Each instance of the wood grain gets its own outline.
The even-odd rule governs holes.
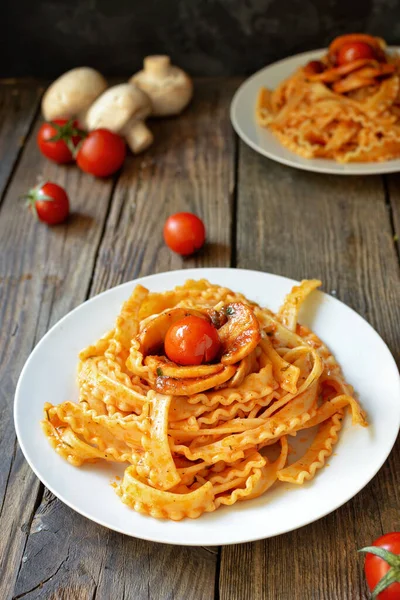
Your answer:
[[[392,174],[384,177],[387,205],[389,213],[389,218],[391,219],[393,232],[393,242],[395,246],[400,265],[400,174]],[[397,357],[397,361],[400,362],[400,357]]]
[[[107,213],[112,181],[97,181],[73,167],[62,168],[42,159],[36,147],[37,123],[29,139],[0,209],[0,378],[2,382],[0,393],[1,418],[0,423],[0,549],[0,555],[7,558],[0,563],[0,599],[11,597],[35,507],[41,492],[38,481],[29,468],[17,446],[12,416],[13,396],[18,377],[25,360],[34,346],[52,324],[86,297],[105,217]],[[73,212],[67,224],[49,228],[36,220],[19,199],[36,182],[39,175],[65,186],[69,194]]]
[[[400,317],[399,297],[400,287],[398,265],[382,181],[378,178],[333,177],[296,171],[268,161],[240,144],[237,225],[237,266],[272,272],[294,278],[317,277],[323,280],[325,290],[354,308],[376,328],[396,357],[399,350],[398,324]],[[369,485],[350,502],[324,519],[294,532],[256,543],[223,548],[220,575],[220,600],[289,600],[342,600],[367,598],[362,569],[362,560],[357,554],[357,549],[369,543],[381,533],[399,528],[400,482],[399,464],[400,449],[398,443],[388,461]]]
[[[30,535],[13,598],[64,600],[84,600],[101,599],[114,600],[152,598],[199,598],[192,587],[201,583],[202,598],[213,598],[216,554],[203,548],[182,548],[153,544],[116,533],[99,526],[67,508],[46,490],[43,499],[30,526]]]
[[[21,152],[38,108],[41,92],[41,88],[40,84],[24,84],[14,80],[6,85],[0,85],[0,205],[2,200],[5,189]]]
[[[149,123],[155,135],[155,145],[145,155],[131,158],[124,169],[115,191],[109,218],[100,248],[93,281],[93,293],[142,275],[158,272],[201,266],[229,266],[231,258],[231,247],[232,200],[234,187],[234,140],[228,116],[229,101],[237,84],[236,80],[206,80],[197,82],[195,93],[195,100],[188,110],[179,118],[155,121]],[[173,253],[165,246],[162,233],[165,220],[169,215],[183,211],[194,212],[204,220],[207,232],[207,243],[204,249],[193,257],[183,258]]]
[[[32,347],[56,320],[87,297],[119,283],[148,273],[195,266],[235,266],[259,269],[297,278],[320,276],[326,289],[361,313],[386,340],[395,357],[399,359],[399,271],[393,234],[400,231],[399,175],[365,179],[312,175],[273,164],[240,144],[238,178],[236,183],[235,143],[229,123],[229,103],[237,80],[202,81],[196,85],[196,101],[182,117],[151,123],[157,142],[144,156],[130,157],[118,182],[95,180],[72,167],[60,168],[42,160],[35,147],[36,128],[29,130],[37,105],[36,86],[27,86],[17,100],[0,89],[0,192],[6,190],[0,212],[0,406],[2,413],[0,424],[0,599],[101,600],[127,599],[210,600],[217,596],[222,600],[367,600],[361,560],[355,551],[383,532],[400,528],[398,508],[400,504],[399,443],[378,475],[359,495],[334,513],[300,530],[265,541],[223,548],[219,566],[217,549],[166,546],[122,536],[90,522],[61,503],[40,484],[27,465],[17,445],[12,422],[12,399],[18,375]],[[67,224],[49,229],[34,220],[20,205],[17,198],[33,184],[39,174],[65,185],[71,197],[74,213]],[[203,251],[191,259],[180,259],[163,245],[161,233],[166,216],[181,209],[197,212],[206,222],[209,242]],[[21,132],[29,138],[21,153],[15,144]]]
[[[234,137],[229,125],[228,110],[229,101],[236,83],[231,81],[222,83],[201,83],[197,85],[194,104],[182,117],[152,123],[157,143],[146,155],[129,159],[116,186],[109,215],[100,247],[90,291],[91,295],[117,284],[141,275],[189,266],[230,266],[230,243],[234,178]],[[52,496],[46,493],[35,514],[14,593],[16,597],[68,599],[75,598],[103,600],[130,598],[141,599],[210,600],[214,598],[215,577],[218,554],[215,549],[175,547],[137,540],[111,532],[82,518]],[[208,233],[208,246],[194,258],[184,260],[170,252],[163,243],[162,228],[167,215],[184,210],[196,212],[205,220]],[[57,543],[57,551],[51,550]]]

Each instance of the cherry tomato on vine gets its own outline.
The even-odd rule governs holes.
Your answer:
[[[165,223],[163,232],[165,242],[170,249],[179,254],[186,256],[192,254],[198,250],[203,246],[205,239],[205,228],[201,219],[192,213],[182,212],[170,216]]]
[[[337,55],[337,62],[339,66],[350,63],[356,60],[363,59],[375,59],[375,54],[374,49],[368,44],[364,42],[358,41],[360,42],[345,42],[340,48]]]
[[[37,137],[37,144],[42,154],[47,158],[59,164],[65,164],[73,161],[76,148],[81,139],[87,134],[79,129],[77,121],[62,119],[56,119],[52,121],[43,123],[39,130]]]
[[[372,546],[364,548],[360,551],[367,552],[365,560],[364,567],[367,583],[372,593],[372,600],[400,600],[400,532],[393,532],[384,535],[375,540]]]
[[[37,186],[29,191],[26,197],[27,204],[37,216],[39,220],[50,225],[58,224],[66,220],[69,214],[69,201],[68,196],[62,187],[52,182],[46,182]]]
[[[106,177],[111,175],[120,169],[125,159],[126,153],[126,144],[122,137],[106,129],[98,129],[90,132],[80,146],[77,155],[77,163],[80,169],[97,177]]]
[[[165,339],[165,351],[168,358],[172,361],[182,366],[197,365],[210,362],[216,357],[220,349],[220,342],[217,330],[208,320],[195,316],[187,316],[172,325],[167,332]]]

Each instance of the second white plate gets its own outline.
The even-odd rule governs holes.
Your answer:
[[[330,466],[319,471],[313,480],[301,486],[278,485],[259,498],[202,515],[199,519],[177,522],[158,520],[136,513],[121,502],[110,484],[114,477],[123,473],[124,465],[97,463],[78,468],[73,467],[52,450],[40,427],[45,402],[56,404],[68,400],[77,400],[76,369],[78,352],[111,328],[123,302],[128,298],[135,284],[140,283],[153,291],[163,291],[184,283],[186,279],[205,279],[244,293],[251,299],[276,311],[295,282],[272,274],[235,269],[192,269],[154,275],[121,285],[97,296],[72,311],[50,330],[32,352],[20,376],[15,399],[15,424],[19,443],[30,466],[45,485],[68,506],[97,523],[131,536],[159,542],[184,545],[214,545],[240,543],[270,537],[301,527],[331,512],[351,498],[368,483],[385,461],[397,436],[400,419],[400,381],[396,365],[386,345],[370,325],[352,310],[337,300],[320,292],[315,292],[301,312],[301,322],[311,327],[327,344],[342,366],[346,378],[355,388],[371,422],[369,428],[355,427],[346,419],[335,453],[328,461]]]
[[[303,170],[344,175],[369,175],[396,172],[400,171],[400,159],[377,163],[360,163],[340,164],[333,160],[323,159],[307,159],[299,156],[284,147],[271,132],[257,124],[255,118],[255,108],[257,95],[260,88],[265,87],[272,89],[276,88],[279,83],[290,75],[299,67],[311,60],[318,60],[326,51],[321,49],[296,55],[277,62],[262,69],[246,80],[238,89],[231,103],[231,120],[236,133],[254,150],[267,157],[283,164]],[[389,48],[390,51],[399,51],[399,48]]]

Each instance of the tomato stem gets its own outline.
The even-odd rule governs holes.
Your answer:
[[[374,554],[385,561],[391,567],[378,583],[372,591],[371,600],[377,600],[379,594],[393,584],[400,582],[400,555],[395,554],[379,546],[372,546],[368,547],[365,547],[357,551]]]
[[[381,592],[382,592],[394,583],[399,582],[400,573],[399,569],[391,568],[382,578],[375,587],[372,592],[371,600],[376,600]]]
[[[42,180],[40,183],[33,188],[29,190],[29,192],[21,197],[20,199],[25,201],[26,206],[30,208],[37,219],[39,220],[39,218],[36,206],[36,202],[39,201],[51,202],[54,201],[54,198],[42,192],[41,188],[43,187],[44,183]]]
[[[75,159],[79,147],[83,139],[87,137],[87,133],[85,131],[74,125],[74,119],[72,119],[63,125],[60,125],[52,121],[49,122],[53,128],[58,132],[47,141],[53,142],[60,141],[64,141],[71,153],[74,159]],[[73,137],[79,137],[80,139],[76,146],[73,142]]]
[[[400,555],[397,555],[383,548],[376,546],[372,546],[368,547],[365,547],[357,551],[361,552],[370,553],[375,555],[379,557],[389,564],[392,567],[400,569]]]

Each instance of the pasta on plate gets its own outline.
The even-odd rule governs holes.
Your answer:
[[[324,464],[338,438],[345,410],[351,411],[353,424],[366,425],[366,417],[345,380],[334,357],[312,331],[297,322],[299,307],[321,282],[307,279],[291,290],[277,314],[226,288],[201,280],[188,280],[184,285],[162,293],[150,292],[139,284],[123,306],[113,329],[80,353],[78,370],[79,402],[66,401],[56,406],[46,404],[42,428],[55,451],[74,466],[101,460],[127,464],[122,481],[114,484],[121,501],[139,512],[158,518],[177,520],[187,517],[196,518],[221,506],[255,498],[263,494],[276,482],[299,484],[311,479]],[[164,340],[170,327],[188,316],[196,316],[216,328],[221,345],[219,353],[212,362],[194,365],[175,364],[165,356]],[[316,434],[304,455],[290,464],[288,440],[300,431],[316,426]],[[275,456],[271,459],[271,449],[275,448]]]
[[[363,34],[351,34],[338,37],[331,44],[326,54],[319,61],[311,61],[280,83],[274,91],[260,88],[256,106],[256,119],[259,125],[269,129],[286,148],[305,158],[318,158],[333,159],[341,163],[385,161],[400,157],[400,58],[395,54],[388,52],[383,39]]]

